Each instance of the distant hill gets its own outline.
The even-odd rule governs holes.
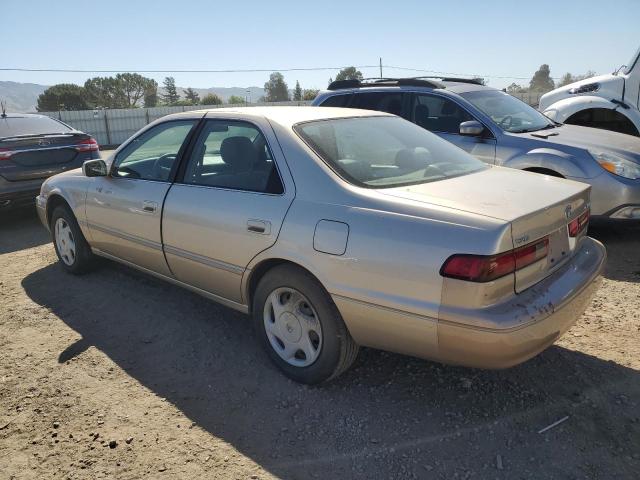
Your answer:
[[[29,83],[21,83],[9,81],[0,81],[0,100],[7,103],[7,112],[27,113],[36,111],[37,100],[38,96],[46,90],[49,86]],[[233,95],[244,98],[248,96],[250,102],[256,103],[265,93],[263,88],[253,86],[251,87],[227,87],[193,88],[197,91],[201,98],[210,93],[216,94],[225,102]],[[184,98],[183,90],[188,87],[177,87],[178,93]]]
[[[42,94],[49,86],[30,83],[21,83],[9,81],[0,81],[0,101],[7,103],[7,112],[15,112],[19,113],[36,111],[37,97]]]

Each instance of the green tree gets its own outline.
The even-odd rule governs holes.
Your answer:
[[[122,97],[126,100],[126,108],[133,108],[138,106],[140,101],[144,99],[145,93],[155,85],[157,90],[157,83],[155,80],[148,78],[136,73],[125,73],[121,74],[117,74],[115,78],[116,82],[116,88],[121,90]]]
[[[177,90],[174,77],[165,77],[163,84],[164,93],[161,94],[161,97],[164,104],[169,105],[174,105],[180,100],[180,96],[177,92]]]
[[[183,90],[186,100],[188,100],[192,105],[196,105],[199,104],[200,100],[199,94],[192,88],[190,87],[185,90]]]
[[[526,88],[514,82],[506,88],[506,92],[510,94],[524,93],[528,90]]]
[[[121,86],[116,78],[112,77],[95,77],[87,80],[84,85],[85,90],[87,94],[87,100],[91,108],[126,108],[128,105],[127,99]]]
[[[156,107],[158,103],[158,93],[157,91],[158,85],[156,81],[150,78],[150,82],[147,85],[144,95],[144,107],[150,108],[152,107]]]
[[[283,76],[280,72],[274,72],[270,74],[269,81],[265,83],[264,88],[266,93],[265,98],[265,102],[273,102],[286,101],[290,100],[288,88]]]
[[[303,91],[303,95],[302,99],[306,101],[313,100],[314,100],[317,95],[318,95],[319,91],[318,89],[306,89]]]
[[[38,97],[37,104],[37,111],[72,110],[85,110],[90,108],[87,99],[86,91],[83,87],[73,84],[58,84],[48,88]]]
[[[335,81],[343,80],[362,80],[363,76],[361,72],[351,65],[350,67],[346,67],[340,70],[340,71],[336,76]]]
[[[201,103],[203,105],[219,105],[223,103],[220,97],[214,93],[210,93],[208,94],[202,98]]]
[[[296,84],[293,95],[293,100],[296,101],[301,101],[303,96],[303,92],[301,87],[298,80],[297,82],[296,80]]]
[[[593,71],[590,70],[585,73],[586,74],[573,76],[571,73],[565,73],[561,78],[557,86],[560,87],[568,85],[575,82],[590,78],[597,74]]]
[[[241,104],[245,103],[245,99],[244,98],[240,96],[233,95],[229,97],[228,102],[228,103],[233,104]]]
[[[543,64],[534,74],[530,82],[529,90],[536,92],[546,92],[554,89],[555,87],[553,79],[550,76],[550,70],[549,65]]]

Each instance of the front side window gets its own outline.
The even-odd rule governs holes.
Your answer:
[[[168,181],[179,151],[196,122],[192,120],[186,121],[169,121],[156,126],[145,132],[130,143],[117,155],[112,176],[119,177],[160,181]]]
[[[444,140],[416,125],[398,117],[370,117],[344,118],[309,122],[296,125],[294,129],[309,146],[339,175],[347,181],[358,186],[373,188],[384,188],[423,183],[441,180],[474,172],[488,167],[484,163]]]
[[[365,92],[356,94],[351,106],[351,107],[355,108],[385,112],[400,116],[403,116],[403,102],[404,94],[397,92]]]
[[[480,90],[461,93],[460,95],[493,120],[502,130],[513,133],[519,133],[536,131],[542,129],[555,127],[554,123],[535,109],[518,99],[504,92],[493,90]]]
[[[264,136],[255,126],[247,122],[218,120],[207,121],[196,142],[185,171],[183,182],[189,184],[267,193],[281,194],[284,190],[272,156]]]
[[[451,100],[441,96],[429,95],[416,95],[413,110],[415,123],[420,126],[430,131],[458,134],[460,123],[473,120],[470,114],[456,103]]]

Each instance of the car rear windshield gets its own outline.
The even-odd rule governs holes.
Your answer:
[[[30,116],[20,117],[8,116],[4,118],[0,118],[0,138],[15,137],[15,136],[34,135],[65,133],[72,131],[71,128],[63,123],[45,116]]]
[[[401,118],[377,116],[332,119],[297,124],[294,129],[300,136],[333,170],[350,183],[367,188],[384,188],[423,183],[445,179],[474,172],[489,167],[460,149],[429,132]]]

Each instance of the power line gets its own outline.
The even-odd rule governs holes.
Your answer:
[[[294,68],[246,69],[224,69],[212,70],[190,69],[174,69],[152,70],[132,70],[128,69],[112,70],[106,70],[100,69],[96,70],[82,69],[59,69],[37,68],[8,68],[0,67],[0,71],[38,72],[69,73],[251,73],[278,72],[312,71],[335,70],[339,70],[346,67],[322,67]],[[378,65],[361,65],[353,67],[357,68],[378,68]]]
[[[251,69],[169,69],[147,70],[113,69],[98,69],[94,70],[88,69],[65,69],[43,68],[0,67],[0,71],[31,72],[64,73],[210,73],[254,73],[277,72],[327,71],[340,70],[346,67],[309,67],[287,68]],[[379,64],[380,65],[358,65],[353,67],[357,69],[362,68],[388,68],[397,70],[448,76],[465,77],[479,77],[493,79],[520,80],[530,80],[530,77],[518,76],[503,76],[479,74],[474,74],[450,72]],[[557,81],[560,77],[550,77]]]
[[[423,73],[429,73],[438,75],[442,75],[460,77],[479,77],[486,78],[503,79],[526,80],[530,80],[532,77],[512,76],[501,76],[478,74],[459,73],[451,72],[447,72],[423,69],[420,69],[405,67],[385,65],[386,68]],[[562,77],[549,77],[555,79],[559,79]]]

